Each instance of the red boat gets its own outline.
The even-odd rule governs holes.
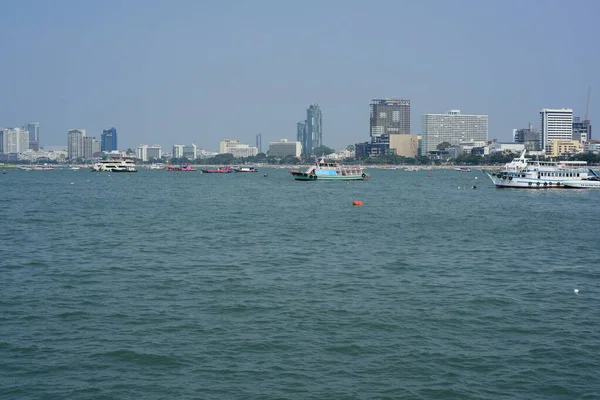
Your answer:
[[[169,171],[196,171],[197,169],[192,167],[191,164],[190,164],[183,163],[178,166],[176,165],[167,165],[166,169]]]
[[[205,173],[232,173],[234,170],[229,167],[225,166],[221,166],[216,169],[202,169],[202,172]]]

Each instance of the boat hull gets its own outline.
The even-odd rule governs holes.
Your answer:
[[[558,180],[543,180],[523,178],[512,178],[508,177],[505,179],[494,176],[487,174],[497,188],[507,188],[530,189],[561,189],[565,188],[564,181]]]
[[[600,189],[600,181],[574,181],[572,182],[565,182],[563,186],[567,189]]]
[[[304,181],[340,181],[359,180],[363,180],[367,177],[365,174],[359,175],[334,176],[320,175],[316,175],[308,174],[304,172],[290,171],[293,176],[295,180]]]

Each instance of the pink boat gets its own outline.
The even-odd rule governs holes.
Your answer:
[[[196,171],[197,169],[192,167],[191,164],[190,164],[183,163],[178,166],[174,165],[167,165],[166,168],[169,171]]]

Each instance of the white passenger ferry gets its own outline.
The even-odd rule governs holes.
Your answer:
[[[528,188],[533,189],[556,188],[568,188],[570,183],[583,182],[590,182],[594,180],[597,175],[592,170],[587,167],[587,162],[583,161],[544,161],[534,160],[525,157],[526,151],[523,151],[520,157],[514,159],[505,165],[503,170],[494,173],[486,172],[494,184],[498,188]]]
[[[111,159],[101,160],[92,166],[92,171],[97,172],[138,172],[134,161],[130,158],[109,158]]]

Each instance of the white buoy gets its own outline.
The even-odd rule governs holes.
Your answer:
[[[578,289],[574,289],[574,292],[577,296],[579,294],[579,290]]]

